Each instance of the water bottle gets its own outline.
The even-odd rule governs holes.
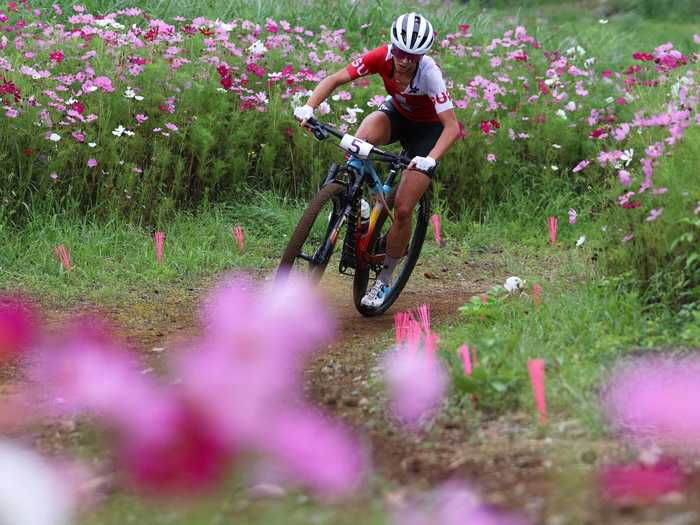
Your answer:
[[[360,228],[363,235],[368,229],[371,209],[370,205],[365,199],[361,199],[360,214]]]

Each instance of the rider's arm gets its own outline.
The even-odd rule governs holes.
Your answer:
[[[444,128],[436,143],[428,155],[437,161],[447,152],[460,135],[460,127],[455,113],[453,109],[448,109],[437,114]]]
[[[327,99],[336,88],[351,81],[352,79],[347,69],[342,69],[322,79],[313,91],[307,103],[310,106],[315,109],[325,100]]]

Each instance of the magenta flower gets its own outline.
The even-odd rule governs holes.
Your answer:
[[[96,159],[92,158],[90,159],[88,159],[87,164],[88,167],[92,168],[98,165]]]
[[[627,505],[632,504],[650,504],[669,494],[682,492],[687,488],[688,478],[677,461],[671,458],[662,458],[651,466],[640,463],[625,465],[610,465],[603,468],[598,476],[598,480],[601,492],[604,498],[615,503]]]
[[[8,118],[16,118],[19,114],[20,113],[16,110],[12,108],[7,108],[5,112],[5,116]]]
[[[209,422],[196,413],[191,407],[183,404],[171,405],[171,409],[158,421],[167,431],[156,433],[140,434],[128,433],[122,436],[118,443],[120,461],[136,488],[156,494],[189,494],[206,490],[222,480],[230,468],[235,455],[235,449],[231,443],[226,441],[210,427]]]
[[[0,296],[0,362],[13,357],[22,353],[28,349],[36,337],[35,314],[32,308],[24,301],[18,298],[9,296]]]

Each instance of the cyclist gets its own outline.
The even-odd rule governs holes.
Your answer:
[[[316,87],[305,105],[295,108],[294,114],[302,126],[314,115],[314,111],[337,87],[369,74],[381,75],[388,97],[378,109],[364,118],[355,136],[378,146],[399,141],[412,161],[402,175],[395,198],[394,209],[395,222],[391,226],[387,236],[386,254],[382,269],[374,285],[361,300],[361,304],[368,307],[380,307],[391,285],[394,268],[406,252],[411,235],[413,209],[429,186],[438,161],[449,149],[460,134],[460,128],[440,69],[432,58],[426,55],[433,45],[435,34],[429,21],[422,15],[412,12],[400,16],[393,22],[390,32],[391,42],[370,51],[341,70],[323,79]]]

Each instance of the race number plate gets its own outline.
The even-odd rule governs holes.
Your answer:
[[[345,134],[340,143],[341,147],[345,150],[359,158],[363,159],[367,159],[374,146],[372,144],[348,134]]]

